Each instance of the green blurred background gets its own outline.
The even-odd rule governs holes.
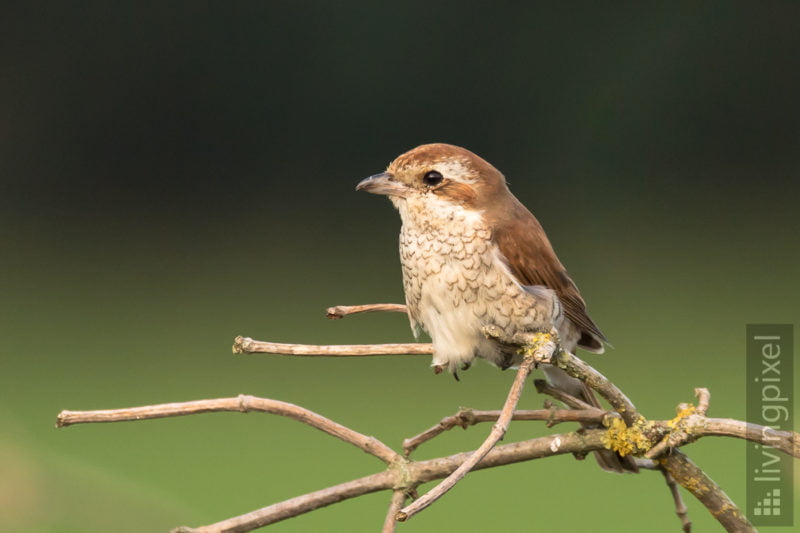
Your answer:
[[[386,200],[353,191],[357,180],[382,170],[394,156],[423,142],[448,142],[468,147],[501,168],[516,195],[537,214],[615,349],[586,359],[617,382],[649,417],[667,419],[698,385],[711,388],[713,416],[744,417],[744,330],[746,323],[798,322],[800,143],[800,9],[795,2],[694,2],[613,7],[597,2],[554,7],[532,2],[370,2],[104,3],[28,3],[4,6],[0,27],[0,531],[164,531],[176,525],[209,523],[379,470],[380,462],[315,430],[269,415],[210,414],[177,419],[53,429],[61,409],[98,409],[248,394],[295,402],[395,446],[460,407],[498,408],[513,376],[479,363],[457,381],[432,374],[427,356],[339,360],[230,355],[236,334],[274,341],[317,343],[402,342],[413,340],[403,315],[359,316],[332,323],[323,317],[327,305],[403,300],[396,243],[400,219]],[[615,476],[568,456],[475,473],[429,510],[398,529],[407,532],[511,530],[678,531],[671,501],[660,475]],[[274,531],[377,531],[390,495],[380,492],[271,526]],[[745,503],[744,443],[707,438],[686,450],[737,502]],[[490,428],[451,432],[419,450],[418,459],[473,449]],[[691,517],[700,532],[720,529],[702,507],[689,497]],[[552,432],[536,424],[517,423],[506,441]],[[530,388],[522,406],[535,409],[543,401]]]

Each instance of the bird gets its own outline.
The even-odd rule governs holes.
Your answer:
[[[431,337],[433,348],[432,365],[436,374],[446,370],[458,378],[458,372],[467,370],[478,357],[503,370],[521,363],[522,357],[516,350],[484,336],[484,327],[493,326],[509,337],[522,333],[557,331],[560,347],[571,353],[578,347],[593,353],[603,353],[607,339],[589,315],[577,286],[559,260],[539,220],[511,193],[503,174],[488,162],[471,151],[451,144],[434,143],[420,145],[395,158],[384,171],[358,182],[355,190],[387,196],[399,212],[401,220],[399,247],[407,313],[415,338],[423,330]],[[552,365],[543,365],[544,374],[554,386],[597,407],[600,402],[585,384]],[[607,449],[595,453],[600,467],[613,472],[636,472],[636,463]]]

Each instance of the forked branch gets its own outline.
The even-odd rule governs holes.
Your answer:
[[[543,362],[549,362],[557,349],[555,337],[551,334],[541,334],[536,340],[532,352],[523,359],[502,410],[488,437],[480,447],[446,479],[423,496],[397,513],[397,520],[404,521],[426,508],[446,493],[480,462],[505,434],[517,405],[526,379],[536,364]]]
[[[424,461],[409,461],[393,451],[385,452],[388,447],[382,442],[352,430],[345,433],[325,430],[332,424],[339,426],[322,415],[282,402],[249,396],[121,409],[94,411],[62,411],[58,417],[58,427],[87,423],[131,421],[223,411],[240,412],[258,411],[287,416],[322,430],[389,463],[388,468],[375,474],[307,494],[214,524],[197,528],[182,527],[174,531],[193,532],[248,531],[289,518],[347,499],[382,490],[401,490],[407,494],[411,494],[418,485],[448,476],[475,453],[466,452]],[[585,454],[605,447],[606,429],[592,429],[546,436],[496,447],[472,468],[478,470],[568,453]],[[720,490],[714,486],[698,485],[697,467],[675,449],[669,457],[677,457],[674,462],[664,467],[679,483],[696,487],[692,492],[708,506],[718,511],[726,510],[726,499],[717,497]],[[720,521],[730,531],[747,531],[746,520],[731,513],[721,515]],[[481,421],[492,421],[494,413],[478,411]],[[671,420],[654,422],[657,427],[667,428]],[[554,418],[566,418],[566,413],[556,409]],[[536,420],[542,418],[538,415],[529,418]],[[523,411],[520,418],[528,419]],[[292,406],[287,411],[282,405]]]
[[[249,531],[341,501],[381,490],[401,491],[405,494],[411,494],[418,485],[449,476],[475,453],[464,452],[423,461],[409,461],[401,457],[391,462],[387,469],[371,475],[297,497],[236,517],[198,528],[182,526],[173,531],[200,533]],[[489,468],[551,456],[572,453],[586,453],[602,448],[604,430],[598,429],[580,433],[572,432],[542,437],[496,447],[474,466],[475,470]],[[84,423],[134,421],[156,418],[225,411],[241,412],[258,411],[288,416],[287,411],[249,408],[245,410],[232,408],[241,401],[240,397],[111,410],[93,411],[62,411],[58,417],[58,427]],[[323,416],[303,409],[308,416],[302,419],[290,416],[348,442],[353,441],[325,429],[331,421]],[[388,446],[376,439],[361,435],[372,444],[358,447],[367,452]],[[252,405],[271,404],[274,400],[244,396]]]
[[[676,484],[685,488],[704,504],[728,531],[753,531],[752,526],[725,493],[696,465],[677,449],[705,436],[723,436],[753,440],[800,459],[800,439],[796,433],[776,430],[737,420],[707,417],[710,395],[706,389],[696,389],[697,406],[681,404],[676,417],[670,420],[651,421],[644,418],[625,394],[609,380],[576,356],[558,350],[554,334],[517,335],[510,339],[489,327],[484,334],[521,351],[525,355],[502,411],[484,411],[463,409],[420,434],[405,440],[402,455],[377,439],[360,433],[301,407],[275,400],[247,396],[99,411],[63,411],[58,415],[57,426],[64,427],[72,424],[139,420],[223,411],[245,412],[258,411],[285,416],[315,427],[380,459],[387,465],[386,469],[371,475],[317,491],[213,524],[196,528],[182,527],[173,531],[190,532],[248,531],[341,501],[376,491],[391,490],[392,495],[383,529],[383,533],[393,533],[396,519],[406,519],[430,505],[470,471],[568,453],[583,455],[604,448],[610,448],[622,454],[634,453],[641,468],[660,470],[664,474],[685,533],[692,527]],[[553,363],[584,382],[609,402],[613,411],[601,411],[541,381],[536,382],[538,390],[566,404],[572,410],[555,407],[548,399],[544,410],[515,411],[524,383],[532,368],[539,363]],[[245,337],[236,337],[234,353],[270,353],[305,356],[359,356],[432,353],[431,344],[327,345],[310,345],[264,342]],[[456,426],[465,427],[478,423],[493,421],[492,431],[478,450],[422,461],[413,461],[408,456],[421,444]],[[572,421],[601,424],[609,428],[586,429],[497,446],[497,442],[504,436],[511,420],[541,420],[549,424]],[[337,318],[368,311],[404,311],[405,307],[398,304],[374,304],[361,306],[339,306],[328,309],[328,317]],[[404,508],[407,498],[416,498],[416,488],[423,483],[448,478],[421,498]]]

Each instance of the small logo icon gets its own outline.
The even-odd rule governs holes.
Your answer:
[[[767,492],[767,494],[761,501],[757,502],[753,510],[753,516],[779,516],[781,513],[781,508],[780,489],[777,488]]]

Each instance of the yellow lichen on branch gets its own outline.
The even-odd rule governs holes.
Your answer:
[[[615,417],[610,420],[606,434],[600,439],[605,447],[623,456],[630,455],[639,455],[646,452],[653,446],[652,435],[656,425],[652,422],[646,421],[643,417],[639,417],[633,425],[628,427],[622,418]]]
[[[666,423],[672,429],[678,428],[683,420],[696,413],[697,409],[694,405],[690,404],[679,404],[676,410],[678,415]]]

